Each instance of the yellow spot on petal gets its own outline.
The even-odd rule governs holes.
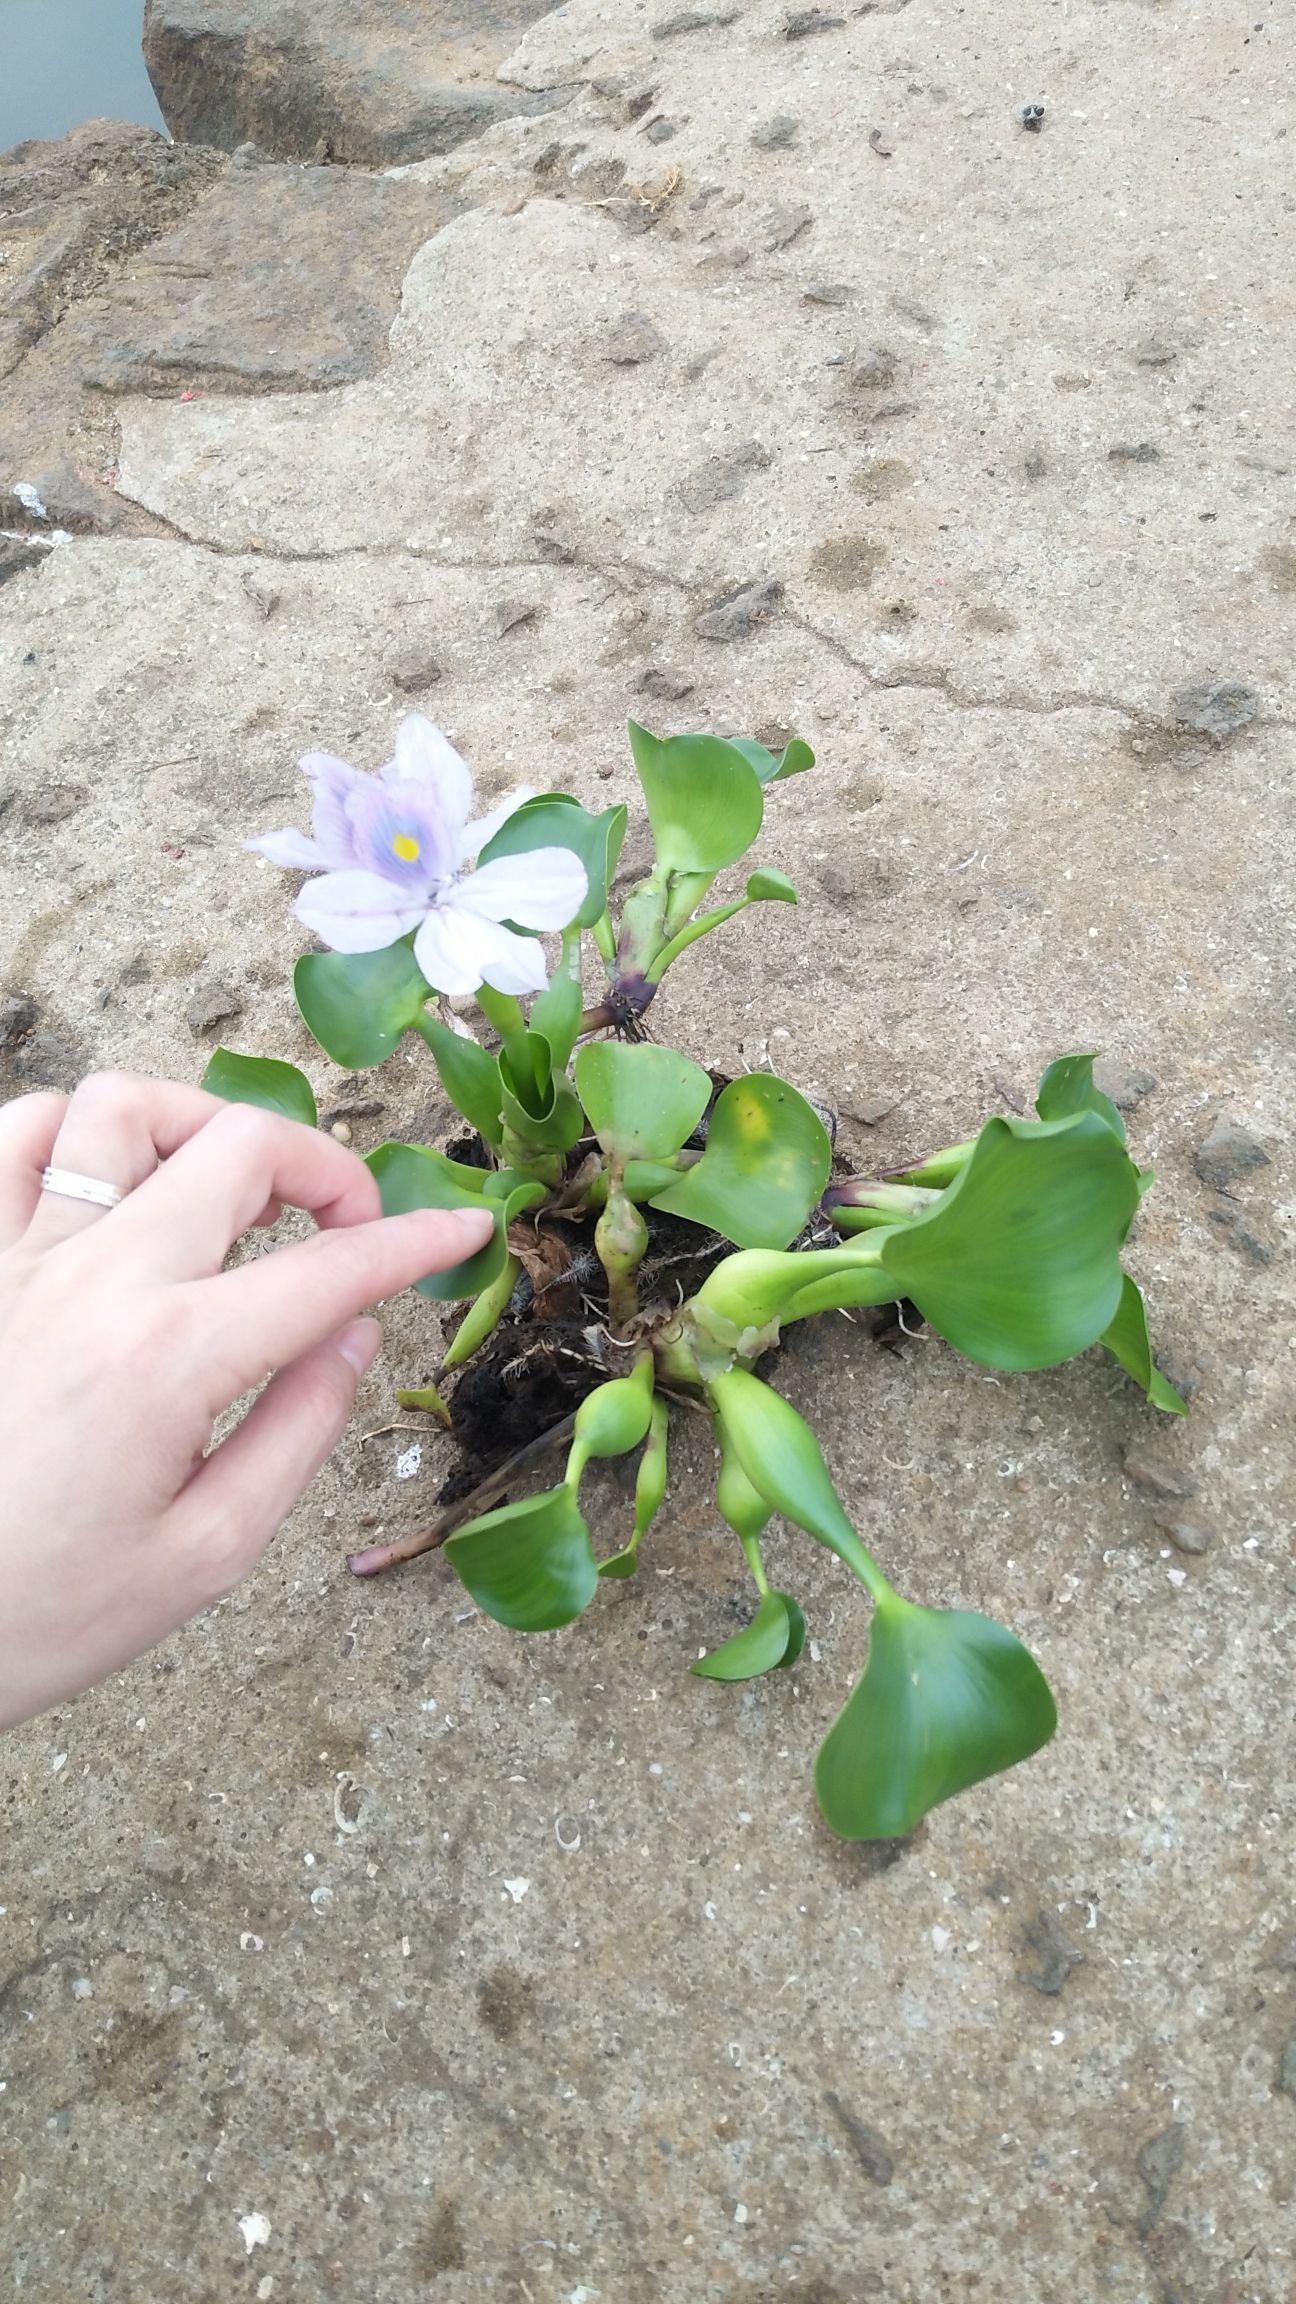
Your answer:
[[[418,862],[421,852],[420,843],[414,836],[404,833],[399,833],[392,839],[392,851],[399,860],[409,863]]]

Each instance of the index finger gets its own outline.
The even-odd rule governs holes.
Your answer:
[[[106,1252],[127,1257],[151,1278],[181,1280],[210,1276],[219,1270],[230,1248],[272,1202],[307,1210],[324,1230],[375,1220],[382,1212],[378,1186],[361,1159],[331,1138],[299,1123],[248,1105],[228,1104],[115,1210],[97,1237]]]

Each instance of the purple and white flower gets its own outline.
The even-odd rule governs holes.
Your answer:
[[[284,868],[322,872],[303,887],[293,908],[298,918],[334,950],[351,954],[378,950],[415,931],[414,956],[429,985],[451,997],[467,995],[483,984],[514,995],[542,990],[547,980],[544,954],[534,935],[519,935],[506,920],[532,930],[562,930],[572,922],[588,891],[580,859],[563,847],[544,847],[464,870],[531,793],[522,787],[486,816],[471,819],[472,779],[466,764],[440,730],[419,714],[409,714],[398,727],[394,759],[371,776],[326,753],[310,753],[300,763],[314,790],[312,836],[287,828],[245,844]]]

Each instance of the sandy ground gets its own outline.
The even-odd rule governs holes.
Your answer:
[[[0,1882],[0,2246],[13,2294],[40,2304],[213,2304],[231,2297],[550,2304],[953,2304],[1289,2304],[1296,2282],[1296,1894],[1292,1858],[1292,825],[1291,21],[1269,6],[876,7],[792,37],[769,5],[660,14],[576,0],[530,33],[505,75],[568,100],[413,172],[443,224],[408,263],[384,361],[343,388],[242,393],[196,368],[111,407],[120,528],[33,553],[0,595],[3,981],[39,1009],[3,1057],[8,1091],[105,1063],[197,1077],[213,1037],[304,1063],[326,1107],[377,1101],[356,1142],[444,1124],[434,1078],[404,1054],[359,1083],[330,1069],[294,1017],[285,884],[236,842],[300,811],[295,756],[314,744],[375,764],[411,700],[449,728],[491,794],[522,777],[602,803],[634,794],[622,722],[808,736],[821,766],[772,796],[759,857],[793,874],[803,899],[712,938],[671,977],[661,1027],[726,1070],[767,1062],[840,1108],[850,1155],[883,1166],[1022,1105],[1055,1053],[1102,1047],[1157,1180],[1132,1256],[1191,1421],[1160,1422],[1100,1357],[1040,1377],[992,1378],[925,1337],[895,1358],[837,1319],[789,1352],[781,1381],[817,1421],[848,1507],[907,1592],[1001,1614],[1036,1649],[1058,1692],[1063,1726],[1042,1758],[940,1810],[901,1851],[844,1848],[817,1821],[809,1762],[863,1654],[864,1612],[832,1561],[788,1537],[773,1548],[816,1642],[796,1674],[729,1693],[685,1673],[745,1605],[738,1560],[706,1502],[707,1444],[685,1432],[646,1570],[566,1633],[526,1642],[479,1618],[440,1561],[358,1588],[342,1562],[358,1531],[398,1533],[428,1515],[439,1457],[398,1483],[392,1393],[435,1360],[436,1316],[403,1302],[356,1430],[250,1587],[124,1678],[7,1740]],[[1221,1114],[1266,1155],[1220,1190],[1196,1161]],[[741,585],[769,585],[768,614],[720,640],[698,622]],[[598,1523],[610,1537],[627,1503],[609,1478]]]

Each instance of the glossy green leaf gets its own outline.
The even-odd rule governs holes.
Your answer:
[[[498,1148],[502,1140],[503,1084],[498,1060],[474,1040],[465,1038],[436,1017],[425,1013],[416,1026],[431,1051],[442,1086],[453,1105],[488,1145]]]
[[[543,1185],[509,1171],[487,1172],[454,1162],[429,1147],[389,1141],[369,1154],[366,1162],[378,1183],[385,1216],[425,1208],[451,1209],[482,1206],[484,1197],[496,1212],[496,1233],[481,1251],[444,1272],[431,1274],[416,1284],[419,1293],[431,1301],[452,1301],[479,1294],[498,1278],[507,1258],[506,1228],[520,1209],[545,1197]]]
[[[710,1119],[703,1158],[653,1201],[655,1207],[716,1231],[742,1248],[785,1248],[799,1234],[825,1186],[831,1166],[831,1148],[825,1128],[811,1107],[790,1084],[762,1072],[730,1082],[719,1098]]]
[[[815,764],[815,755],[808,743],[794,737],[779,756],[753,739],[731,739],[734,749],[739,750],[754,768],[762,784],[787,778],[810,769]]]
[[[763,1594],[754,1620],[716,1649],[693,1662],[689,1669],[694,1675],[725,1682],[748,1680],[773,1669],[790,1667],[801,1653],[805,1636],[805,1620],[798,1603],[788,1595],[772,1589]]]
[[[708,735],[684,735],[661,741],[632,721],[629,728],[633,758],[647,804],[659,869],[668,874],[714,874],[745,854],[760,830],[763,813],[763,786],[752,764],[735,745]]]
[[[1117,1315],[1102,1334],[1101,1342],[1146,1394],[1152,1405],[1168,1413],[1186,1415],[1189,1407],[1176,1389],[1160,1372],[1153,1361],[1145,1306],[1141,1291],[1129,1275],[1125,1275]]]
[[[306,1077],[293,1065],[276,1060],[255,1057],[219,1047],[212,1054],[200,1084],[205,1090],[227,1101],[252,1105],[313,1128],[318,1124],[315,1096]]]
[[[602,1150],[618,1165],[630,1160],[661,1161],[677,1151],[697,1126],[711,1096],[709,1075],[686,1057],[650,1043],[631,1045],[612,1040],[587,1044],[578,1051],[573,1068],[577,1092]]]
[[[1056,1364],[1094,1344],[1117,1314],[1123,1284],[1119,1257],[1139,1196],[1138,1172],[1105,1120],[1093,1110],[1051,1122],[993,1119],[984,1126],[967,1166],[929,1214],[881,1236],[881,1263],[934,1327],[962,1352],[988,1366],[1026,1371]]]
[[[295,965],[294,986],[299,1011],[316,1040],[335,1063],[353,1070],[380,1064],[389,1057],[406,1031],[417,1027],[432,991],[414,959],[409,943],[403,940],[376,951],[353,954],[330,952],[304,954]]]
[[[1111,1099],[1095,1087],[1093,1080],[1094,1053],[1087,1053],[1058,1058],[1047,1068],[1041,1079],[1036,1099],[1036,1110],[1041,1120],[1048,1121],[1066,1118],[1085,1111],[1094,1111],[1108,1124],[1123,1145],[1127,1140],[1123,1117]]]
[[[588,1530],[571,1490],[563,1486],[533,1498],[501,1507],[468,1524],[445,1542],[444,1551],[478,1607],[501,1624],[520,1631],[539,1632],[566,1626],[584,1611],[597,1588],[598,1574]]]
[[[715,1318],[739,1329],[765,1329],[769,1323],[795,1320],[811,1312],[894,1300],[897,1285],[881,1267],[877,1235],[857,1246],[791,1253],[750,1249],[731,1256],[716,1265],[692,1300],[690,1310],[703,1319]]]
[[[763,869],[752,874],[747,881],[745,895],[748,902],[780,901],[795,904],[799,901],[794,883],[787,874],[771,869]]]
[[[1027,1759],[1050,1739],[1056,1726],[1056,1707],[1047,1683],[1029,1651],[1006,1628],[979,1614],[921,1608],[892,1595],[874,1611],[866,1669],[819,1751],[815,1782],[824,1818],[835,1832],[847,1839],[863,1840],[906,1836],[930,1809],[967,1787]]]
[[[528,853],[543,847],[562,846],[576,854],[585,868],[589,890],[575,920],[582,927],[592,927],[606,909],[609,889],[624,837],[628,813],[624,806],[612,806],[595,817],[569,796],[552,793],[534,796],[510,816],[483,849],[478,860],[483,865],[502,857]]]
[[[498,1061],[504,1086],[502,1109],[504,1127],[526,1145],[557,1153],[568,1152],[584,1132],[584,1116],[564,1077],[552,1070],[550,1045],[541,1033],[527,1031],[524,1052],[530,1059],[531,1077],[519,1083],[519,1067],[511,1052],[502,1053]]]

